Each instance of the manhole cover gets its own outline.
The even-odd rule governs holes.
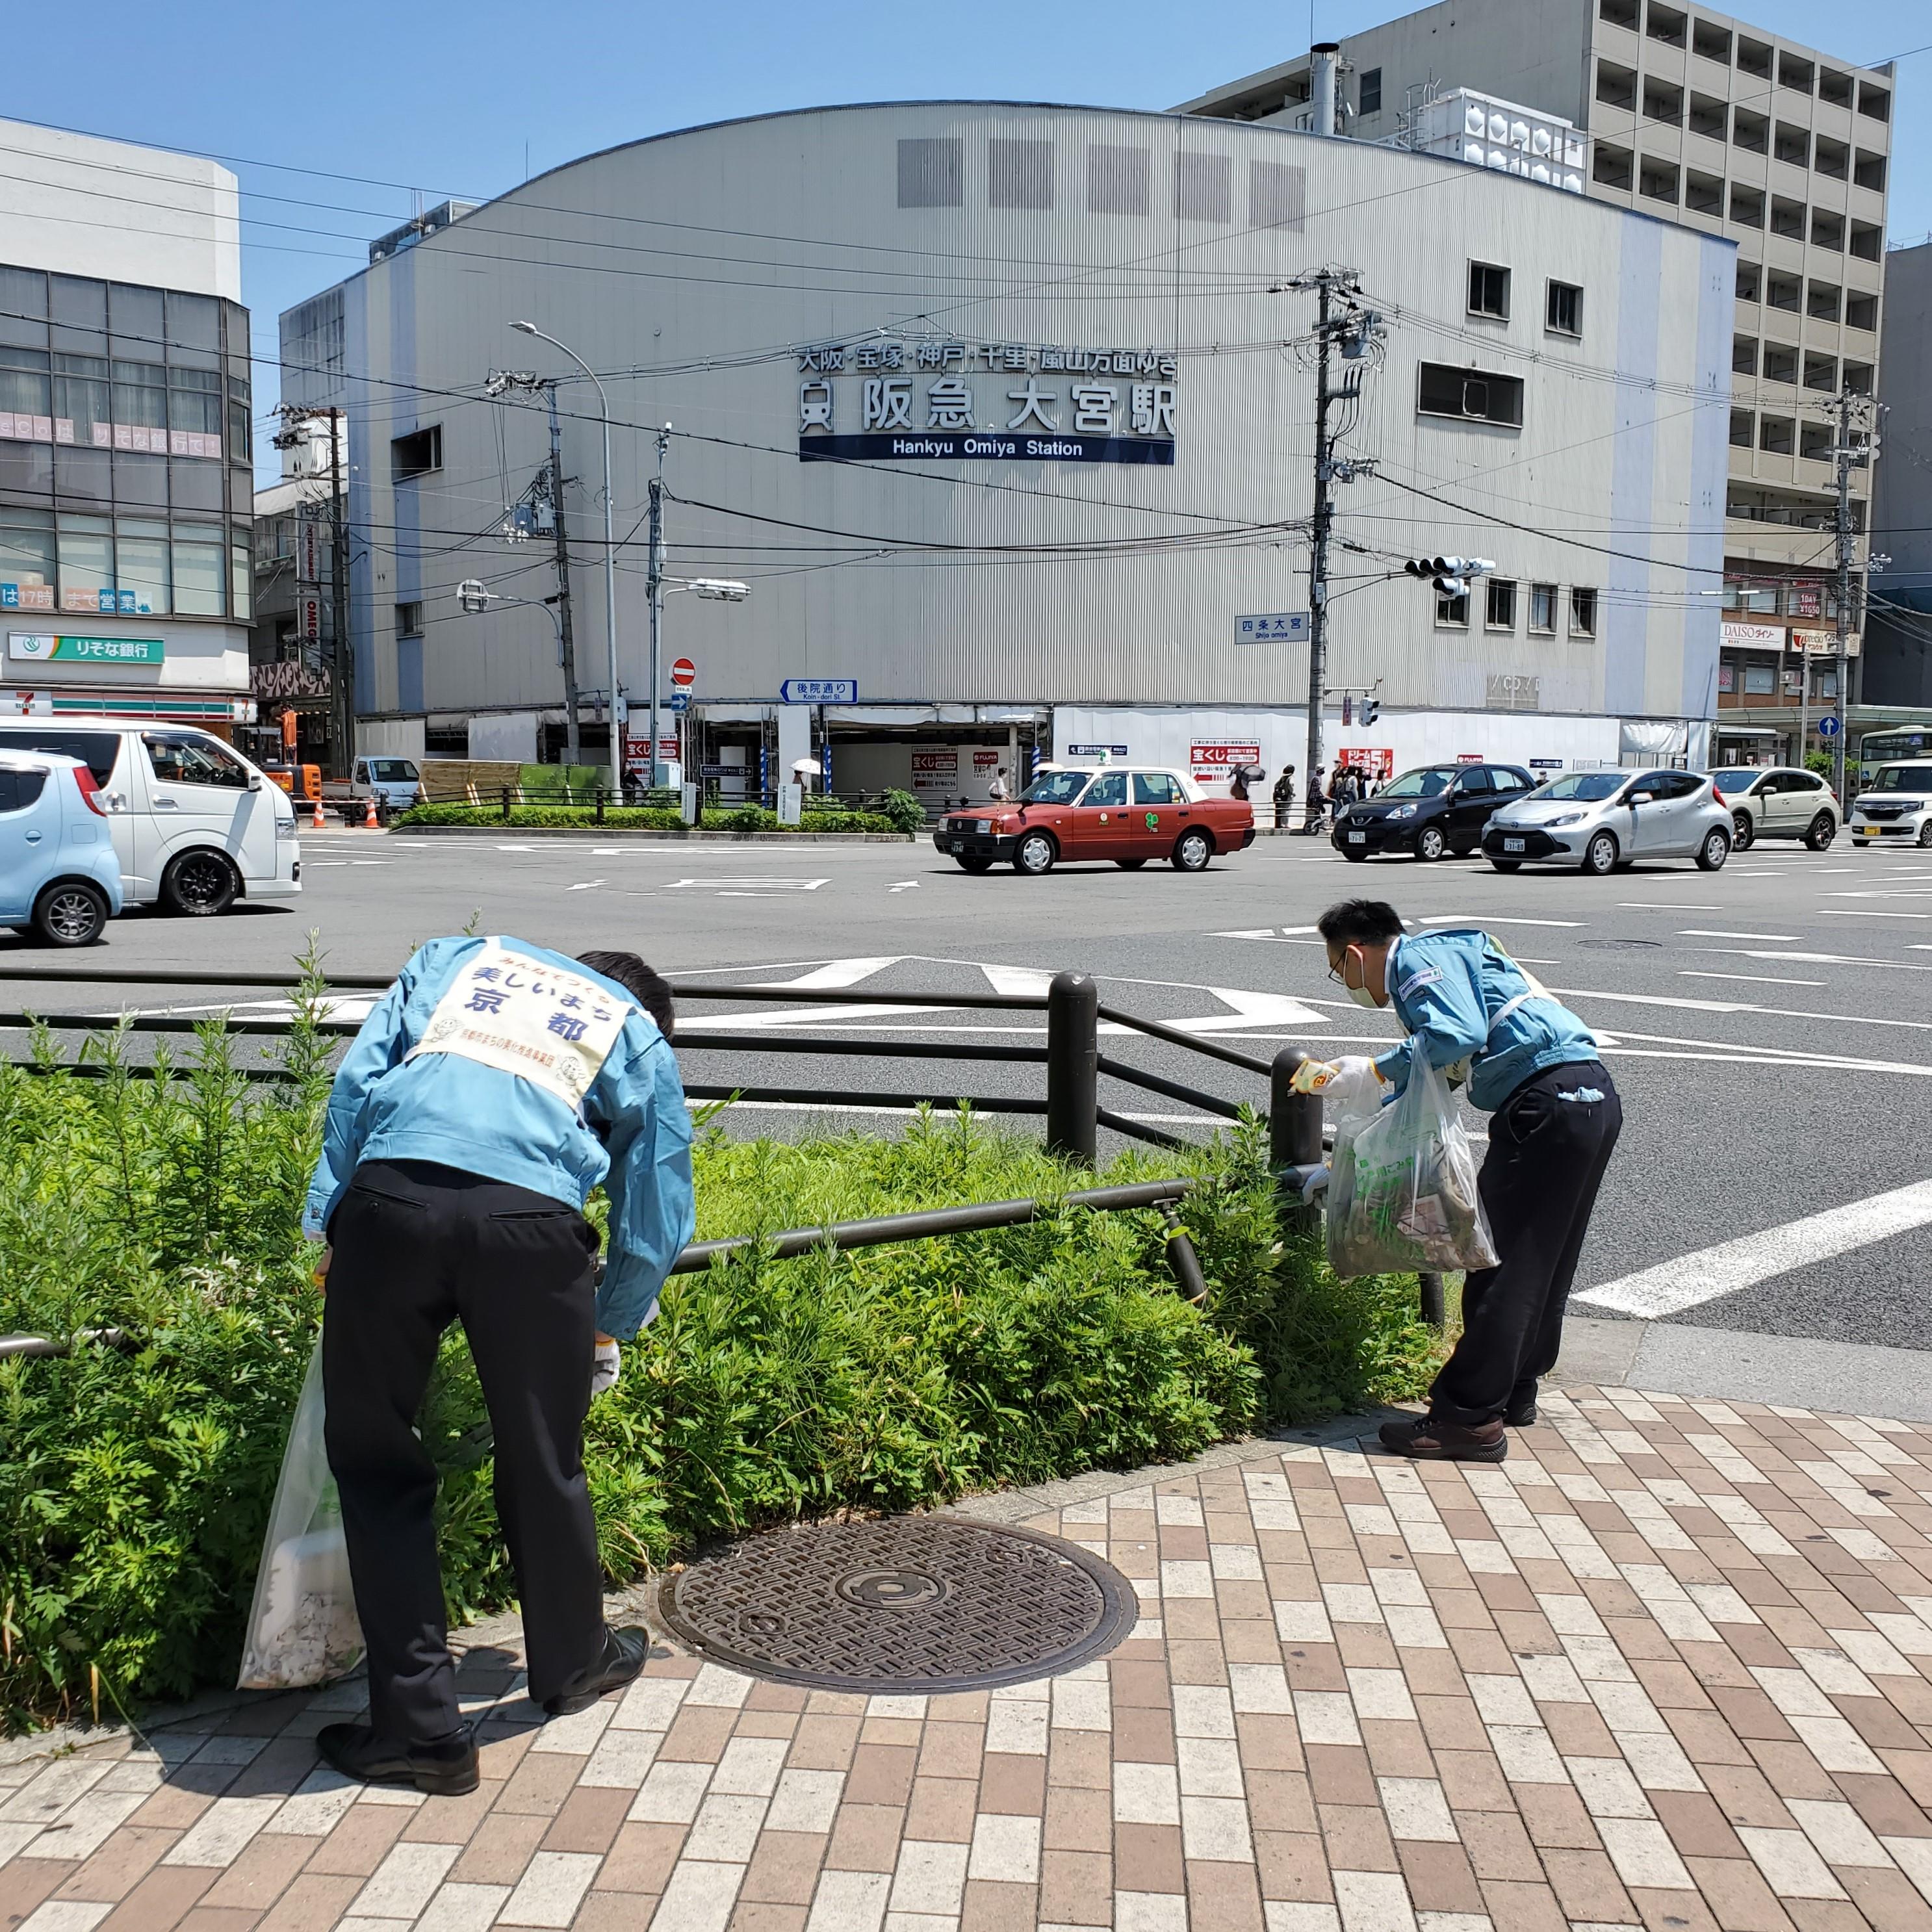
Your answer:
[[[1629,950],[1660,948],[1663,942],[1640,938],[1603,938],[1582,940],[1576,943],[1581,948],[1596,950]]]
[[[658,1608],[666,1624],[705,1658],[749,1674],[815,1688],[875,1694],[944,1693],[1018,1682],[1069,1670],[1112,1648],[1130,1629],[1138,1612],[1133,1586],[1108,1564],[1073,1544],[1035,1533],[934,1516],[804,1526],[751,1538],[664,1580]]]

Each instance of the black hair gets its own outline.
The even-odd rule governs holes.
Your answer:
[[[1333,946],[1384,945],[1391,943],[1402,934],[1403,922],[1394,907],[1386,902],[1355,898],[1339,902],[1320,915],[1316,927],[1325,944]]]
[[[592,951],[578,956],[578,962],[629,991],[653,1019],[667,1041],[674,1036],[675,1023],[674,991],[668,982],[634,953],[620,951]]]

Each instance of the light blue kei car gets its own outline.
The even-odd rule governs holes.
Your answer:
[[[98,940],[108,920],[123,909],[120,867],[92,772],[84,760],[56,752],[0,751],[0,926],[10,926],[57,946],[86,946]]]

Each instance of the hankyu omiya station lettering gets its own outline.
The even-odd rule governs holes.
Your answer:
[[[803,460],[963,460],[1075,461],[1172,464],[1178,404],[1177,356],[1160,350],[946,341],[870,340],[855,344],[820,344],[800,350],[800,457]]]

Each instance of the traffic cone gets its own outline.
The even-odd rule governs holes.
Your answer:
[[[316,832],[324,831],[326,826],[320,796],[317,795],[312,801],[311,830]]]
[[[362,829],[380,830],[381,827],[377,817],[375,797],[372,792],[365,800],[365,814]]]

